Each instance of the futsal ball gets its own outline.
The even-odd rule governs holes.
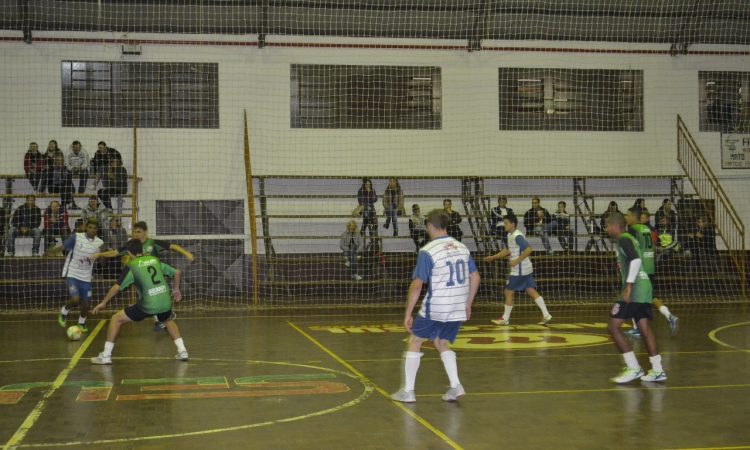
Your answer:
[[[73,325],[73,326],[68,327],[66,332],[69,339],[75,341],[79,341],[83,334],[81,327],[77,325]]]

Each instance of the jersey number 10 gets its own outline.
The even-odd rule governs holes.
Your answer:
[[[448,287],[452,287],[456,285],[456,283],[459,285],[463,285],[466,280],[466,262],[463,260],[459,260],[455,262],[449,261],[446,262],[450,272],[449,277],[447,284]],[[455,281],[453,280],[455,275]]]

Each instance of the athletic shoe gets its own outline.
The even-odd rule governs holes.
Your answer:
[[[454,388],[449,388],[443,396],[442,395],[442,400],[448,402],[457,401],[459,397],[465,395],[465,391],[461,384],[459,384]]]
[[[356,281],[361,281],[363,279],[360,275],[356,274],[352,276],[352,279]]]
[[[499,317],[501,318],[491,320],[492,323],[498,325],[509,325],[509,320],[503,319],[505,318]]]
[[[393,400],[405,403],[412,403],[416,402],[416,399],[414,391],[405,391],[404,389],[400,389],[399,391],[391,395],[390,398]]]
[[[91,362],[92,364],[103,365],[108,365],[112,364],[112,360],[111,355],[106,357],[102,351],[97,357],[91,358]]]
[[[539,325],[545,325],[551,321],[552,317],[553,316],[549,315],[545,317],[544,317],[542,321],[537,324]]]
[[[66,321],[67,317],[66,315],[58,314],[57,321],[57,322],[62,328],[66,328]]]
[[[630,382],[639,378],[645,375],[645,373],[641,368],[633,369],[625,367],[621,373],[617,376],[610,379],[613,382],[619,384],[624,384]]]
[[[346,265],[344,266],[348,268],[352,265],[351,264],[348,260],[346,261],[345,261],[344,265]]]
[[[660,382],[668,380],[664,371],[658,372],[652,369],[645,375],[640,377],[641,381],[648,382]]]
[[[161,331],[166,329],[166,324],[165,324],[161,322],[155,322],[154,324],[153,331]]]
[[[641,336],[641,334],[638,328],[633,328],[631,329],[626,331],[625,334],[627,334],[632,337],[636,338],[640,338]]]
[[[670,329],[671,336],[675,336],[677,334],[679,326],[678,327],[678,322],[679,318],[677,316],[671,315],[669,319],[668,318],[668,322]]]
[[[80,324],[80,322],[78,325],[81,329],[83,333],[87,333],[89,332],[89,328],[84,324]]]
[[[175,359],[183,361],[188,361],[189,357],[188,352],[186,351],[180,351],[182,352],[178,352],[175,356]]]

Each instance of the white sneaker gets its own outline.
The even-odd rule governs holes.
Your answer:
[[[459,397],[465,395],[465,391],[461,384],[459,384],[454,388],[449,388],[443,396],[442,395],[442,400],[448,402],[457,401]]]
[[[183,361],[188,361],[189,358],[188,353],[187,351],[180,351],[182,352],[178,352],[175,356],[175,359]]]
[[[492,323],[498,325],[508,325],[510,324],[509,320],[507,320],[501,317],[501,318],[491,320]]]
[[[539,325],[545,325],[551,321],[552,320],[552,316],[550,315],[546,316],[545,316],[542,321],[537,324]]]
[[[363,279],[360,275],[356,274],[352,276],[352,279],[356,281],[361,281]]]
[[[97,357],[91,358],[91,362],[92,364],[103,365],[108,365],[112,364],[112,360],[111,355],[107,356],[102,352]]]
[[[405,391],[404,389],[400,389],[399,391],[391,395],[390,398],[393,400],[405,403],[412,403],[416,402],[416,397],[414,391]]]
[[[633,369],[625,367],[621,373],[617,376],[610,379],[613,382],[619,384],[624,384],[637,379],[645,375],[645,373],[641,368]]]
[[[658,372],[654,370],[652,368],[647,374],[641,377],[641,381],[648,382],[662,382],[667,380],[667,377],[664,371]]]

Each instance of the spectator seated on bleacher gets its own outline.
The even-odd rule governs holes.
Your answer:
[[[78,191],[79,195],[85,193],[89,175],[89,155],[82,147],[80,141],[76,140],[72,142],[69,148],[69,152],[66,159],[66,166],[71,173],[73,178],[79,180]]]
[[[543,232],[543,226],[551,222],[551,217],[548,211],[540,206],[540,201],[539,197],[534,197],[532,200],[532,206],[524,215],[523,221],[527,236],[541,236]]]
[[[678,218],[677,213],[672,207],[672,203],[670,199],[664,199],[661,207],[657,211],[655,215],[655,229],[660,230],[662,219],[666,217],[670,226],[673,231],[677,230],[678,222]]]
[[[74,190],[71,173],[64,164],[64,157],[58,154],[54,159],[53,165],[49,167],[44,171],[40,185],[40,192],[48,192],[52,194],[60,194],[62,205],[67,209],[80,209],[75,203],[73,199],[73,194]]]
[[[96,189],[98,182],[105,177],[111,165],[111,161],[114,159],[118,159],[122,164],[122,158],[120,153],[116,149],[108,147],[104,141],[100,141],[98,144],[98,148],[91,162],[91,168],[95,175],[95,180],[92,186],[92,189]]]
[[[632,211],[632,214],[634,214],[634,217],[638,217],[640,221],[640,216],[642,211],[647,210],[645,199],[641,198],[637,198],[629,211]]]
[[[615,212],[620,212],[618,204],[614,201],[610,201],[607,210],[601,215],[600,220],[599,228],[601,232],[605,234],[606,227],[607,221],[610,215]]]
[[[447,230],[447,234],[458,241],[462,241],[463,232],[461,229],[459,224],[462,222],[462,218],[458,212],[452,209],[452,201],[446,198],[443,202],[444,211],[450,218],[450,222]]]
[[[47,169],[53,166],[55,158],[59,156],[63,158],[64,162],[65,155],[59,147],[57,141],[53,139],[49,141],[47,149],[43,156],[45,160],[44,169]]]
[[[677,240],[675,232],[666,216],[662,216],[658,224],[657,233],[658,241],[658,245],[656,249],[656,261],[657,266],[661,264],[665,263],[673,257],[681,252],[682,248],[680,244]]]
[[[416,253],[428,242],[425,220],[425,218],[421,213],[420,208],[418,204],[412,204],[412,214],[409,218],[409,227],[410,235],[416,247]]]
[[[717,255],[716,236],[715,229],[706,217],[699,217],[696,222],[695,228],[694,232],[688,234],[685,244],[686,247],[696,259],[700,263],[710,263],[716,260]]]
[[[41,239],[41,221],[42,217],[41,210],[35,205],[35,197],[32,195],[27,195],[25,204],[20,206],[13,215],[11,222],[10,235],[7,240],[7,253],[11,256],[15,256],[15,241],[17,237],[29,237],[33,238],[32,253],[35,257],[39,255]]]
[[[67,211],[62,207],[58,201],[52,201],[45,211],[43,217],[44,228],[43,233],[45,241],[45,249],[48,249],[56,245],[58,236],[63,243],[70,233],[70,230]]]
[[[572,249],[573,241],[573,237],[571,229],[571,221],[570,216],[566,210],[566,201],[559,201],[557,210],[552,216],[550,222],[542,226],[542,234],[541,236],[543,245],[547,254],[551,254],[552,252],[549,240],[549,234],[556,235],[564,251],[568,251]]]
[[[101,204],[100,204],[96,196],[92,195],[89,199],[87,206],[81,211],[81,218],[85,224],[90,219],[94,219],[97,221],[98,227],[97,235],[101,238],[105,229],[109,227],[110,211]]]
[[[46,158],[39,151],[37,142],[31,142],[27,151],[24,157],[24,170],[26,177],[29,181],[34,191],[38,192],[42,174],[46,165]]]
[[[6,235],[6,231],[8,223],[8,219],[10,215],[8,210],[4,207],[0,205],[0,256],[3,256],[5,253],[6,244],[5,239]]]
[[[127,193],[127,171],[122,165],[122,161],[116,158],[113,158],[110,163],[111,164],[103,179],[103,188],[98,190],[98,196],[99,198],[107,209],[112,210],[111,198],[114,196],[119,196]]]
[[[503,222],[504,218],[511,215],[514,215],[513,209],[507,206],[507,196],[499,196],[497,206],[493,208],[490,213],[490,229],[498,240],[500,241],[501,248],[507,247],[507,236],[508,234],[505,230]]]

